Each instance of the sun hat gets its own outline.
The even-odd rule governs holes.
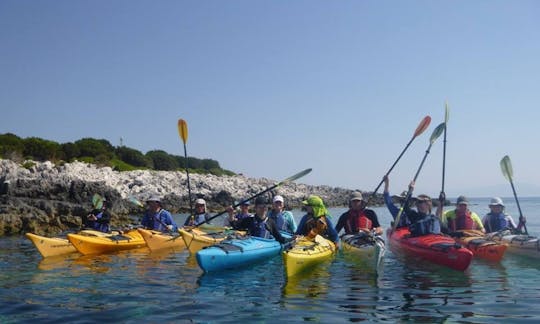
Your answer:
[[[464,196],[459,196],[457,199],[456,205],[464,204],[468,205],[469,203],[468,199]]]
[[[152,196],[146,200],[147,204],[149,202],[154,202],[161,203],[160,197],[156,196]]]
[[[414,198],[417,202],[430,202],[432,201],[431,197],[428,197],[430,196],[423,194],[421,194]]]
[[[243,199],[242,201],[241,199],[241,205],[250,205],[250,201],[248,200]]]
[[[351,194],[350,202],[351,201],[358,200],[362,201],[364,200],[363,197],[362,192],[358,191],[356,191]]]
[[[273,203],[277,202],[281,202],[284,203],[284,198],[282,196],[278,195],[276,195],[273,199]]]
[[[495,198],[492,198],[490,203],[489,206],[496,206],[498,205],[504,207],[504,205],[502,199],[498,197],[493,197]]]
[[[327,208],[326,210],[323,200],[318,196],[312,195],[308,197],[308,199],[303,201],[302,204],[313,208],[313,216],[316,217],[320,217],[328,214]]]
[[[202,205],[206,206],[206,203],[204,199],[200,198],[199,198],[195,200],[195,204],[198,205]]]

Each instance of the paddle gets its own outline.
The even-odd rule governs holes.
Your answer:
[[[183,142],[184,152],[185,159],[184,164],[187,177],[188,196],[189,200],[190,208],[190,214],[192,218],[193,216],[193,205],[190,184],[190,180],[188,166],[188,161],[186,145],[187,140],[188,136],[188,130],[186,121],[182,119],[178,119],[178,131],[181,138]]]
[[[103,205],[103,199],[99,194],[95,193],[92,197],[92,204],[94,209],[102,209]]]
[[[442,177],[442,183],[441,194],[444,194],[445,180],[445,170],[446,152],[447,132],[447,125],[449,117],[449,109],[448,104],[449,103],[445,102],[445,115],[444,130],[443,151],[443,156]]]
[[[505,178],[510,182],[513,193],[518,209],[520,215],[518,228],[523,227],[526,235],[528,235],[528,232],[525,223],[525,219],[522,213],[519,202],[513,182],[512,178],[513,176],[513,171],[510,159],[508,155],[506,155],[501,159],[500,164],[502,172]]]
[[[133,196],[129,196],[128,199],[130,202],[138,206],[139,207],[144,208],[144,204],[138,200],[138,199]],[[169,233],[173,233],[171,229],[169,229],[168,225],[162,222],[159,218],[153,217],[155,219],[165,228],[166,228]]]
[[[312,171],[312,169],[308,168],[294,175],[287,178],[268,188],[248,198],[241,201],[233,206],[231,208],[235,208],[245,203],[274,189],[284,184],[291,182],[300,178],[306,175]],[[227,209],[211,217],[196,225],[194,226],[197,227],[208,222],[215,218],[227,213]]]
[[[416,182],[418,176],[428,155],[433,144],[436,140],[442,133],[445,127],[445,123],[440,123],[434,130],[430,138],[430,142],[425,154],[417,171],[412,182]],[[398,213],[392,227],[392,231],[395,231],[396,227],[399,222],[405,206],[407,205],[412,195],[412,189],[413,188],[409,187],[405,200]]]
[[[416,129],[412,137],[403,150],[396,160],[387,172],[385,176],[388,176],[393,169],[404,154],[405,152],[414,140],[414,139],[425,131],[429,125],[431,121],[431,117],[429,116],[425,116],[419,124]],[[375,189],[370,196],[370,198],[374,197],[376,194],[378,190],[384,181],[384,176],[383,179],[378,185]],[[369,202],[369,197],[368,200]]]

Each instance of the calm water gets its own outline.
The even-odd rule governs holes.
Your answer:
[[[305,275],[289,280],[285,279],[282,261],[279,256],[265,262],[242,269],[215,274],[203,274],[190,252],[174,253],[150,253],[146,250],[133,251],[101,256],[81,256],[76,254],[61,258],[43,259],[25,237],[0,238],[0,323],[20,323],[34,321],[41,323],[69,322],[74,323],[113,322],[131,323],[186,322],[306,322],[402,322],[453,323],[540,322],[540,288],[537,283],[540,273],[540,261],[509,255],[499,264],[475,259],[468,270],[463,273],[416,261],[398,259],[388,250],[378,275],[342,254]],[[524,198],[519,201],[524,214],[528,216],[527,226],[530,234],[540,235],[540,198]],[[472,209],[481,215],[487,212],[488,199],[471,199]],[[384,208],[375,208],[383,224],[388,227],[390,216]],[[507,208],[517,222],[518,212],[512,199],[506,198]],[[334,223],[344,209],[332,209]],[[295,210],[295,216],[298,220],[302,213]],[[180,223],[185,216],[177,215],[177,219]]]

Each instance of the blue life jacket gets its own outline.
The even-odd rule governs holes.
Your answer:
[[[504,213],[495,214],[491,213],[488,213],[488,222],[489,228],[487,229],[491,232],[494,232],[502,230],[509,229],[509,223]]]
[[[96,221],[94,221],[93,224],[93,228],[99,231],[104,232],[106,233],[110,231],[109,224],[107,223],[100,223]],[[95,218],[99,219],[103,216],[103,212],[101,212],[95,216],[97,217]]]
[[[254,215],[254,220],[251,224],[250,228],[249,229],[249,233],[253,236],[264,238],[273,238],[273,237],[268,229],[267,230],[266,223],[266,219],[265,221],[261,221],[255,216]]]
[[[274,211],[270,211],[268,217],[274,220],[279,231],[280,230],[287,231],[287,225],[285,222],[285,220],[282,214],[282,212],[276,214]]]
[[[441,229],[439,220],[436,216],[432,215],[426,215],[421,219],[408,226],[412,236],[420,236],[430,234],[441,234]]]

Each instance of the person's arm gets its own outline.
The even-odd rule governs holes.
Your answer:
[[[305,224],[307,217],[305,216],[303,216],[299,224],[295,233],[297,235],[305,235]]]
[[[267,228],[275,239],[282,244],[283,244],[287,241],[286,240],[281,234],[278,229],[276,224],[272,219],[268,219],[266,223],[266,226]]]
[[[165,223],[173,228],[168,228],[172,231],[176,232],[178,231],[178,227],[173,218],[172,219],[172,215],[169,211],[165,211],[166,222]]]
[[[326,218],[327,226],[327,230],[329,238],[337,245],[339,241],[339,237],[331,221],[327,216]]]
[[[476,225],[477,229],[485,233],[485,229],[483,224],[480,218],[475,212],[471,212],[471,217]]]
[[[378,217],[374,210],[368,209],[366,209],[365,212],[367,217],[371,220],[372,224],[372,228],[373,232],[377,235],[381,235],[383,234],[383,230],[379,222]]]
[[[297,226],[292,212],[288,211],[286,211],[285,210],[284,215],[288,215],[287,216],[288,227],[291,233],[295,233],[297,229]]]
[[[111,214],[107,211],[103,211],[101,215],[101,217],[96,219],[96,222],[102,224],[108,224],[110,222],[111,218]]]
[[[336,224],[335,228],[336,234],[337,232],[339,236],[339,232],[343,229],[345,222],[345,220],[348,214],[347,212],[346,212],[342,214],[338,220],[337,224]]]

